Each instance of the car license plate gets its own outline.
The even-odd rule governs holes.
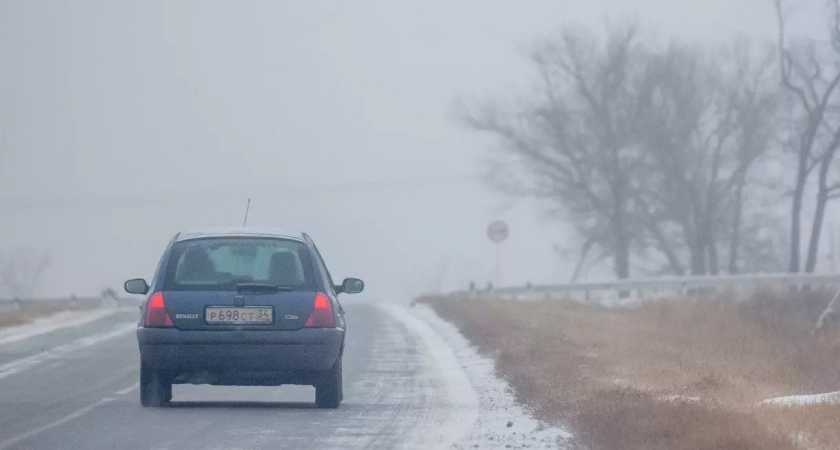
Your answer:
[[[270,306],[248,306],[246,307],[206,307],[205,312],[205,319],[208,324],[273,324],[273,308]]]

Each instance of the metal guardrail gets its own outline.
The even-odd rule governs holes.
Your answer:
[[[840,287],[840,273],[777,273],[773,274],[751,274],[707,276],[662,277],[546,285],[537,285],[521,287],[507,287],[458,291],[448,294],[452,296],[473,296],[487,294],[502,298],[521,299],[546,299],[568,297],[572,294],[584,294],[588,301],[592,293],[599,293],[617,296],[621,292],[628,292],[635,298],[642,298],[645,294],[668,292],[685,294],[695,290],[707,288],[718,289],[739,289],[763,287],[802,287],[806,286],[817,287]]]

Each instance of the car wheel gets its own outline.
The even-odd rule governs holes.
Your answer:
[[[164,402],[171,402],[173,396],[172,393],[172,384],[170,383],[164,383],[164,397],[163,395]]]
[[[145,363],[141,362],[140,385],[140,394],[142,407],[158,407],[171,400],[171,383],[165,381],[160,373],[148,367]]]
[[[341,354],[333,366],[333,367],[322,374],[316,386],[316,406],[319,408],[337,408],[343,399],[342,378],[342,373]]]

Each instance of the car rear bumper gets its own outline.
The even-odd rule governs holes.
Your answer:
[[[233,330],[189,331],[173,329],[139,327],[137,333],[142,361],[152,368],[174,373],[206,371],[212,373],[239,372],[275,372],[320,371],[332,367],[342,350],[345,330],[340,328],[320,329],[304,329],[293,331],[241,331]]]

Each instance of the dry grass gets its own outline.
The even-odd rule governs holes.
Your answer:
[[[79,300],[75,302],[69,300],[67,301],[52,301],[41,304],[24,303],[21,309],[0,311],[0,328],[21,325],[30,323],[39,318],[48,316],[59,312],[68,311],[77,311],[88,310],[100,306],[101,302],[98,300]]]
[[[567,301],[541,302],[510,302],[501,300],[424,298],[440,315],[456,324],[478,347],[496,357],[499,370],[515,388],[520,400],[543,418],[569,424],[580,441],[591,449],[755,449],[840,448],[840,406],[823,405],[789,408],[757,406],[757,402],[770,397],[840,390],[840,342],[834,336],[814,337],[810,331],[827,299],[816,294],[800,299],[772,292],[761,292],[742,302],[721,299],[653,301],[634,309],[609,309]]]

